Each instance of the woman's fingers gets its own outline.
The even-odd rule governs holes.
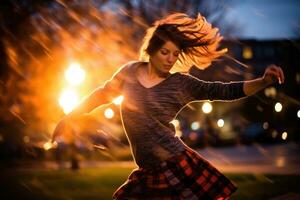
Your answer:
[[[265,75],[269,76],[273,76],[270,78],[274,81],[277,81],[278,79],[278,81],[281,85],[284,81],[284,74],[281,68],[275,65],[271,65],[266,69],[266,73]]]
[[[282,83],[284,83],[285,77],[284,78],[284,73],[281,67],[279,67],[280,77],[281,77]]]

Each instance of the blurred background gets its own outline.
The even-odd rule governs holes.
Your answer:
[[[176,128],[176,135],[178,136],[237,184],[239,188],[232,198],[245,200],[249,199],[300,199],[299,189],[300,173],[300,134],[299,130],[300,112],[300,0],[167,0],[84,0],[4,0],[0,5],[0,199],[100,199],[107,200],[124,181],[135,166],[121,123],[119,112],[123,97],[116,98],[111,104],[102,106],[76,122],[73,133],[58,138],[55,144],[50,143],[52,133],[59,119],[72,110],[83,97],[110,78],[118,68],[129,61],[138,59],[139,48],[146,30],[155,20],[174,12],[183,12],[193,17],[200,12],[214,26],[218,27],[224,38],[220,47],[228,47],[228,53],[205,69],[199,69],[193,66],[188,73],[205,81],[233,81],[248,80],[262,76],[265,68],[270,64],[276,64],[282,67],[286,78],[285,83],[273,85],[248,98],[233,102],[194,102],[185,107],[172,122]]]
[[[110,78],[119,67],[129,61],[138,59],[138,52],[146,29],[156,20],[173,12],[183,12],[195,17],[199,11],[210,22],[219,28],[224,40],[221,45],[228,48],[228,54],[205,69],[191,68],[190,74],[203,80],[228,82],[229,81],[248,80],[261,76],[268,65],[273,63],[282,67],[286,77],[285,84],[271,86],[251,97],[235,102],[194,102],[185,107],[173,122],[179,137],[194,149],[203,150],[208,147],[237,147],[243,145],[267,145],[295,144],[299,143],[300,93],[300,2],[296,0],[247,0],[243,1],[233,0],[216,1],[200,0],[171,0],[167,1],[155,0],[151,1],[133,0],[88,0],[84,1],[72,0],[8,0],[2,2],[0,8],[0,117],[0,159],[2,166],[14,166],[27,161],[54,161],[64,168],[64,161],[71,161],[72,168],[79,168],[79,161],[96,160],[101,161],[132,160],[127,140],[122,128],[119,112],[122,96],[118,97],[112,104],[100,107],[77,123],[76,132],[81,136],[73,138],[60,138],[54,146],[49,141],[56,124],[63,115],[69,113],[83,97]]]

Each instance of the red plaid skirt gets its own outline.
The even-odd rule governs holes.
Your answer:
[[[113,196],[114,199],[121,200],[129,199],[174,200],[222,199],[229,199],[229,197],[237,188],[235,184],[228,179],[207,161],[194,151],[188,148],[184,152],[178,156],[172,158],[162,162],[159,168],[152,171],[141,168],[133,170],[124,184],[117,189]]]

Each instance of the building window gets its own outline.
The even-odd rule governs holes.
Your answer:
[[[246,59],[251,59],[253,57],[253,53],[251,47],[247,46],[246,45],[243,49],[243,58]]]

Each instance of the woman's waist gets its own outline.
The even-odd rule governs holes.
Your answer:
[[[183,152],[185,148],[185,146],[182,141],[178,140],[179,141],[167,144],[163,143],[162,144],[158,142],[150,144],[135,144],[131,143],[133,152],[135,159],[135,160],[139,167],[146,168],[151,168],[157,166],[162,162],[171,158]]]

